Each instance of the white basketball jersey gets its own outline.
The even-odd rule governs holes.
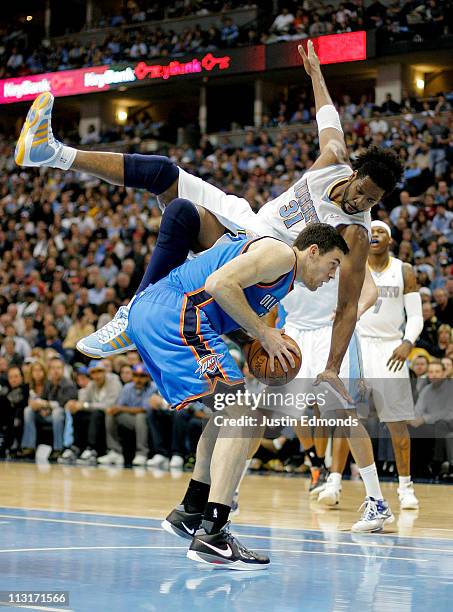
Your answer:
[[[266,218],[266,223],[273,227],[273,235],[287,242],[293,242],[305,225],[311,222],[322,222],[333,226],[357,224],[365,227],[370,235],[371,216],[369,212],[352,215],[348,215],[328,197],[337,183],[353,174],[351,168],[346,165],[332,165],[322,169],[308,172],[291,188],[276,199],[266,204],[258,213],[258,217]],[[300,330],[311,330],[332,325],[338,296],[339,270],[336,277],[313,293],[300,283],[296,283],[293,290],[282,300],[282,305],[286,312],[286,324]]]
[[[349,215],[330,199],[330,194],[337,183],[348,178],[352,173],[352,169],[348,165],[336,164],[321,169],[306,172],[301,179],[275,199],[265,204],[259,211],[255,219],[254,230],[261,235],[271,235],[292,244],[302,229],[309,223],[316,222],[327,223],[333,226],[359,224],[370,230],[371,217],[369,211],[353,215]]]
[[[358,332],[361,336],[366,337],[382,338],[389,340],[399,339],[403,337],[403,331],[405,323],[404,293],[403,263],[401,260],[391,257],[388,266],[381,272],[376,272],[370,267],[371,274],[378,290],[378,298],[376,304],[362,315],[357,325]]]

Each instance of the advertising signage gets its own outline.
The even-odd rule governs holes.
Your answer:
[[[262,45],[198,54],[194,57],[162,60],[141,61],[135,64],[112,66],[106,65],[5,79],[0,81],[0,104],[31,100],[44,91],[50,91],[57,97],[85,94],[101,91],[106,91],[126,85],[138,85],[194,77],[215,77],[252,72],[260,72],[277,68],[301,66],[301,61],[297,49],[300,40],[266,46]],[[315,48],[322,64],[363,60],[367,58],[366,47],[366,32],[359,32],[324,36],[314,39]]]

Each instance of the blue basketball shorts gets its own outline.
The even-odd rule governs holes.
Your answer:
[[[218,390],[242,385],[244,381],[243,374],[230,354],[227,346],[220,336],[213,328],[205,313],[194,305],[181,288],[163,280],[148,288],[135,299],[130,310],[127,334],[136,345],[137,349],[163,397],[176,409],[184,408],[187,404],[213,394]]]

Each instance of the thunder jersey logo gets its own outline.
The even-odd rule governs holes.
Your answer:
[[[217,354],[213,353],[213,354],[208,355],[201,358],[197,361],[199,367],[197,369],[194,373],[199,373],[199,378],[201,378],[206,374],[214,374],[219,368],[220,363],[220,359],[224,354]]]

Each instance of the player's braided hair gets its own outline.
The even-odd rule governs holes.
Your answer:
[[[362,178],[368,175],[376,185],[385,191],[385,195],[390,194],[394,189],[396,185],[401,178],[403,171],[403,166],[397,154],[390,149],[385,149],[375,146],[370,146],[366,152],[359,155],[353,165],[358,172],[357,177]]]

